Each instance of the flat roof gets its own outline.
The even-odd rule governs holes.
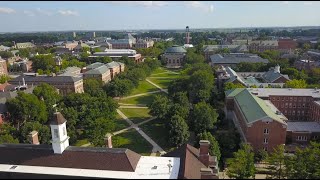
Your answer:
[[[249,91],[256,94],[259,97],[269,97],[270,95],[283,96],[310,96],[316,98],[320,98],[320,92],[318,88],[318,90],[312,89],[299,89],[291,88],[293,89],[287,88],[248,88]]]
[[[320,132],[320,123],[316,122],[287,122],[287,131],[300,132]]]
[[[170,157],[159,157],[145,156],[141,156],[141,157],[134,172],[124,171],[117,171],[101,170],[87,169],[65,168],[50,167],[38,166],[32,166],[9,164],[0,164],[0,172],[6,172],[27,173],[40,174],[59,175],[70,176],[93,177],[104,178],[127,179],[177,179],[179,171],[180,165],[180,158]],[[169,173],[169,162],[172,166]],[[16,168],[12,168],[13,166],[17,166]]]

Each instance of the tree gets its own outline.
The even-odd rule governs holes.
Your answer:
[[[38,97],[39,101],[40,100],[44,99],[43,100],[45,103],[47,111],[49,115],[49,116],[53,114],[55,110],[53,106],[53,105],[58,104],[61,99],[61,97],[58,93],[56,88],[46,83],[42,83],[33,89],[33,94]]]
[[[150,110],[150,114],[160,119],[164,119],[165,118],[167,113],[168,113],[169,107],[169,100],[166,96],[160,95],[155,95],[155,96],[151,104],[149,105],[148,106]]]
[[[311,47],[312,46],[308,43],[304,43],[303,45],[303,49],[306,51],[308,51]]]
[[[100,96],[105,94],[105,93],[102,87],[103,87],[103,84],[101,80],[98,80],[94,78],[88,78],[90,79],[85,79],[84,82],[83,87],[84,85],[84,91],[92,96]]]
[[[267,169],[272,173],[271,176],[272,179],[284,179],[285,177],[285,171],[284,167],[285,161],[285,150],[284,145],[278,145],[271,154],[266,157],[266,161],[268,162],[268,166]]]
[[[205,132],[198,134],[198,141],[199,139],[198,143],[201,140],[208,140],[210,143],[209,153],[211,156],[215,156],[217,157],[217,161],[219,161],[221,156],[220,148],[219,145],[218,141],[214,138],[210,132]]]
[[[67,126],[67,130],[69,138],[70,136],[69,142],[70,140],[70,144],[72,144],[76,142],[78,135],[76,129],[76,125],[78,125],[79,121],[79,114],[75,109],[74,107],[64,107],[61,112],[66,120],[68,121]]]
[[[308,147],[304,149],[300,149],[298,148],[295,154],[295,155],[287,157],[287,158],[285,166],[286,175],[288,179],[319,179],[320,177],[320,144],[312,141]]]
[[[224,85],[224,91],[225,91],[238,88],[247,88],[245,86],[239,83],[226,82]]]
[[[189,81],[189,88],[188,86],[189,98],[190,102],[195,103],[203,101],[208,101],[211,95],[211,93],[214,87],[214,78],[213,74],[209,73],[210,72],[202,71],[198,70],[191,75]]]
[[[90,123],[87,131],[88,139],[93,145],[98,146],[104,146],[105,144],[104,139],[106,134],[113,131],[115,127],[115,125],[112,121],[105,118],[99,118],[95,120],[94,120]]]
[[[246,144],[242,144],[242,147],[238,151],[234,153],[234,158],[228,159],[227,162],[228,169],[227,170],[227,174],[230,178],[243,179],[247,179],[251,178],[255,176],[254,156],[254,153],[252,152],[252,148],[250,145]]]
[[[146,76],[146,74],[144,70],[145,69],[139,68],[135,68],[129,71],[128,72],[126,78],[127,76],[127,79],[131,80],[134,86],[137,87],[139,85],[139,81],[144,80],[145,80]]]
[[[306,88],[307,86],[307,85],[306,81],[301,79],[302,80],[298,80],[294,79],[290,81],[287,81],[285,84],[285,86],[288,88]]]
[[[56,65],[54,57],[52,54],[48,54],[50,55],[38,55],[33,57],[32,59],[33,65],[32,63],[32,67],[36,72],[38,69],[42,69],[44,71],[49,71],[53,72]]]
[[[4,74],[5,75],[1,75],[0,78],[0,84],[6,83],[9,79],[10,81],[10,77]]]
[[[13,57],[13,56],[12,52],[8,51],[1,51],[0,53],[0,57],[3,58],[9,58]]]
[[[38,122],[27,122],[22,126],[21,131],[21,141],[25,143],[30,143],[28,137],[29,133],[35,130],[36,131],[38,131],[39,142],[42,144],[50,144],[51,136],[50,130],[48,126],[47,125],[43,125]]]
[[[208,104],[204,102],[200,102],[200,103],[195,104],[192,112],[191,113],[190,123],[192,128],[196,134],[198,134],[204,132],[208,129],[212,129],[217,121],[218,115],[216,111]]]
[[[116,97],[121,97],[130,94],[130,93],[134,87],[134,85],[130,80],[126,79],[122,79],[116,78],[107,84],[104,88],[106,92],[109,96]]]
[[[11,122],[15,125],[18,130],[20,129],[22,125],[28,121],[34,121],[42,123],[46,123],[48,119],[48,114],[46,110],[46,106],[44,102],[39,100],[35,95],[31,94],[27,94],[23,92],[18,92],[18,96],[15,98],[8,100],[6,103],[10,117],[10,122]]]
[[[12,136],[8,134],[4,134],[6,135],[1,135],[0,138],[0,144],[10,143],[17,144],[19,143],[18,139],[17,139]]]
[[[169,142],[177,147],[178,147],[187,142],[189,135],[188,126],[183,118],[178,115],[175,115],[171,117],[169,123]]]

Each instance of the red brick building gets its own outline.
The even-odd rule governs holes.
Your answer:
[[[294,52],[292,51],[296,49],[298,44],[296,43],[297,42],[291,39],[279,39],[278,42],[278,50],[284,53]]]
[[[319,90],[315,89],[268,88],[249,88],[247,89],[240,88],[227,91],[226,104],[226,108],[227,118],[232,119],[240,132],[244,141],[252,144],[254,149],[256,150],[264,148],[269,151],[272,148],[283,143],[291,144],[291,143],[304,145],[309,143],[312,140],[318,140],[320,136],[320,94]],[[260,142],[263,138],[263,143]]]
[[[0,59],[0,76],[3,75],[8,75],[8,73],[7,64],[5,60],[1,59],[1,56]]]

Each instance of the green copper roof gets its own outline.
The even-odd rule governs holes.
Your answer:
[[[238,88],[229,93],[228,97],[233,96],[238,103],[242,112],[244,115],[248,124],[267,117],[280,122],[283,123],[283,120],[281,119],[282,115],[278,115],[274,112],[272,110],[270,106],[263,100],[256,96],[252,94],[246,89],[242,88]]]
[[[227,97],[233,97],[237,95],[237,94],[241,92],[246,88],[235,88],[237,89],[233,89],[225,91]]]

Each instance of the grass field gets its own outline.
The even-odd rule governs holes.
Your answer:
[[[150,110],[148,109],[136,108],[132,109],[134,108],[120,108],[121,112],[123,112],[132,122],[136,124],[148,119],[151,118],[151,115],[148,114]]]
[[[139,127],[149,136],[161,147],[166,151],[168,152],[174,149],[174,147],[171,147],[167,140],[169,135],[168,132],[169,131],[165,128],[165,124],[157,119],[153,120],[140,126]]]
[[[114,148],[127,148],[137,153],[140,153],[144,155],[150,155],[150,154],[152,150],[152,145],[143,138],[135,129],[132,129],[118,135],[112,136],[112,143]]]
[[[152,74],[162,73],[167,72],[166,69],[162,68],[163,67],[159,67],[159,68],[153,71]]]
[[[118,131],[125,128],[129,127],[129,125],[118,113],[116,116],[115,131]]]
[[[165,74],[161,74],[151,75],[149,78],[153,79],[151,78],[153,77],[163,77],[174,78],[178,78],[182,75],[170,73],[163,73]]]
[[[171,82],[175,79],[174,78],[162,79],[150,78],[148,79],[162,88],[166,89],[168,87],[170,83]]]
[[[126,99],[122,99],[118,102],[120,103],[131,104],[142,104],[146,105],[151,103],[155,95],[160,94],[166,94],[162,92],[158,92],[160,93],[150,94],[143,96],[134,97]]]
[[[129,96],[143,93],[155,91],[160,90],[154,86],[146,81],[144,80],[145,81],[140,81],[139,84],[139,86],[133,90],[131,94]]]

